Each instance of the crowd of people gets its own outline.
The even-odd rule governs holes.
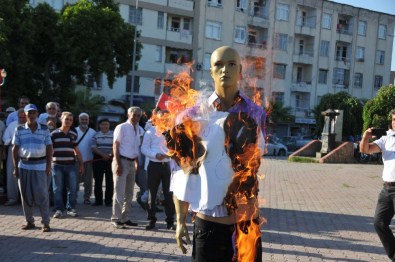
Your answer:
[[[32,207],[39,207],[42,218],[42,232],[50,232],[50,215],[52,206],[53,218],[57,219],[67,216],[77,217],[78,213],[76,207],[78,194],[81,184],[83,188],[81,204],[87,205],[112,207],[111,224],[117,228],[124,228],[128,226],[137,226],[137,223],[131,222],[131,205],[135,180],[140,189],[137,195],[138,203],[146,211],[150,221],[146,227],[147,231],[154,228],[155,213],[163,211],[155,205],[160,202],[161,194],[165,197],[165,209],[167,217],[167,228],[175,231],[174,220],[174,205],[169,191],[170,169],[165,173],[168,177],[164,183],[163,189],[159,190],[160,186],[155,178],[155,190],[148,185],[153,183],[147,176],[146,170],[151,160],[141,153],[142,138],[153,125],[147,121],[153,113],[144,111],[138,107],[132,107],[128,109],[126,122],[117,125],[114,131],[110,129],[111,124],[109,119],[103,118],[98,121],[98,131],[89,126],[90,122],[89,114],[83,112],[78,115],[78,126],[74,127],[74,115],[70,112],[61,112],[58,102],[48,102],[43,113],[39,114],[39,109],[25,96],[21,96],[18,102],[18,110],[8,107],[5,123],[0,120],[0,130],[2,138],[3,180],[3,187],[7,197],[6,206],[22,204],[26,222],[22,227],[23,231],[35,228]],[[169,160],[162,146],[151,150],[158,150],[156,154],[166,156],[167,161]]]

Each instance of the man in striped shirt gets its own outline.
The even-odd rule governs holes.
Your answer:
[[[92,162],[94,179],[95,180],[94,187],[95,203],[92,205],[99,206],[103,205],[103,192],[102,188],[103,180],[103,176],[105,176],[105,185],[106,183],[105,196],[104,201],[106,206],[112,206],[113,188],[113,175],[111,167],[112,160],[113,142],[113,132],[110,128],[110,121],[106,118],[99,121],[99,125],[100,131],[97,132],[92,139],[93,164]]]
[[[52,167],[54,171],[52,175],[53,182],[54,204],[56,212],[53,217],[59,219],[62,215],[65,207],[63,201],[63,183],[65,182],[68,189],[66,208],[67,210],[67,215],[75,217],[77,213],[75,209],[77,194],[77,174],[75,164],[76,156],[80,164],[79,167],[79,172],[81,175],[84,171],[84,167],[82,157],[77,145],[77,134],[74,128],[71,128],[73,123],[73,115],[69,112],[63,112],[61,118],[62,126],[51,133],[51,137],[53,144],[54,151]]]
[[[12,155],[14,164],[14,176],[17,177],[22,198],[23,210],[27,224],[23,225],[21,229],[26,230],[35,228],[33,213],[33,209],[34,205],[39,206],[42,219],[41,223],[43,224],[42,231],[49,233],[50,229],[49,225],[50,219],[47,177],[51,174],[52,144],[48,128],[37,123],[37,107],[31,103],[25,106],[24,111],[27,117],[27,123],[17,127],[12,143],[13,143]]]

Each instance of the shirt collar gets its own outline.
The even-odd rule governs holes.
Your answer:
[[[208,101],[209,105],[213,105],[216,108],[218,108],[221,101],[219,97],[214,91],[211,96],[208,99]],[[236,98],[234,100],[232,107],[238,103],[241,101],[239,100],[244,100],[245,102],[246,98],[245,95],[238,91]]]
[[[23,125],[25,129],[30,129],[27,122]],[[35,122],[37,123],[37,129],[41,129],[41,124],[40,126],[39,122]]]

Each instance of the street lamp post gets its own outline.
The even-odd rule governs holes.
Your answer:
[[[1,75],[0,80],[1,80],[0,87],[0,112],[2,111],[2,107],[1,94],[1,88],[5,83],[5,79],[7,75],[7,73],[5,69],[2,69],[0,73],[0,77]]]
[[[131,80],[131,89],[130,102],[130,106],[133,106],[134,92],[135,72],[136,54],[137,35],[137,22],[138,4],[138,0],[136,0],[135,12],[136,10],[135,17],[134,33],[134,37],[133,44],[134,42],[133,51],[132,65]]]

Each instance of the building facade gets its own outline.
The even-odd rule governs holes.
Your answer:
[[[157,99],[162,92],[164,83],[173,74],[188,69],[193,76],[195,89],[213,89],[209,70],[211,52],[222,45],[229,45],[238,50],[243,58],[243,80],[240,87],[248,94],[260,93],[263,105],[270,100],[274,100],[292,108],[292,113],[295,117],[293,121],[278,125],[277,136],[309,134],[316,125],[312,110],[323,95],[345,91],[358,98],[370,99],[374,97],[380,87],[390,83],[390,72],[395,20],[395,16],[387,14],[354,7],[325,0],[138,0],[115,0],[119,3],[121,16],[128,22],[137,26],[141,33],[142,53],[137,70],[126,77],[117,79],[112,90],[108,86],[104,75],[101,83],[92,84],[92,93],[102,95],[106,100],[119,99],[130,102],[132,96],[135,104],[147,97]],[[74,2],[65,0],[48,0],[44,1],[59,6],[65,2]],[[188,68],[188,63],[193,63],[193,68]],[[132,74],[134,79],[132,93]],[[31,1],[37,4],[40,0]]]

